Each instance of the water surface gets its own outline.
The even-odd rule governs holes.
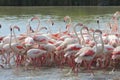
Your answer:
[[[118,6],[111,7],[111,6],[104,7],[92,6],[87,7],[83,6],[82,7],[74,6],[76,7],[71,6],[67,7],[68,6],[49,6],[33,7],[13,7],[9,6],[7,7],[0,7],[0,22],[2,26],[2,30],[1,28],[0,33],[2,35],[8,35],[9,33],[9,29],[10,25],[16,25],[20,26],[21,30],[20,32],[15,32],[18,33],[22,33],[26,31],[26,25],[29,19],[35,16],[38,16],[41,20],[41,25],[44,26],[48,27],[49,25],[50,24],[46,23],[47,21],[47,20],[51,18],[55,23],[56,24],[52,27],[52,31],[54,32],[58,31],[59,27],[61,27],[64,31],[65,27],[65,23],[63,21],[63,17],[67,15],[71,17],[72,19],[72,23],[75,24],[78,22],[81,22],[89,27],[92,27],[97,28],[96,20],[97,20],[99,16],[101,28],[106,28],[105,24],[109,21],[111,17],[116,11],[120,11],[120,7]],[[38,22],[34,22],[31,24],[34,29],[35,29],[37,25],[36,23]]]

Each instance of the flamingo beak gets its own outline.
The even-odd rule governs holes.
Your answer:
[[[54,24],[54,22],[52,22],[52,27]]]
[[[10,28],[10,31],[12,31],[12,28]]]
[[[20,28],[18,26],[14,26],[14,28],[18,29],[19,32],[20,30]]]
[[[97,24],[99,24],[99,20],[97,20]]]
[[[0,29],[2,27],[1,23],[0,25]]]

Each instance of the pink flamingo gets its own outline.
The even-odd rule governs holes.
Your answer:
[[[73,71],[75,67],[75,61],[74,63],[75,56],[74,56],[82,47],[81,42],[79,41],[81,41],[79,37],[78,38],[78,33],[76,31],[76,27],[78,26],[82,27],[80,26],[83,26],[83,24],[79,23],[75,25],[73,29],[74,29],[74,33],[76,34],[77,39],[77,43],[73,43],[68,45],[67,46],[64,50],[65,53],[64,56],[66,58],[69,65],[69,66],[73,67],[72,68],[68,74],[71,73],[72,69]],[[81,30],[82,30],[82,29],[81,28]],[[81,33],[81,35],[82,35],[82,34]]]
[[[17,65],[23,61],[24,61],[24,57],[26,50],[24,46],[19,42],[18,41],[15,34],[14,29],[18,29],[16,30],[20,31],[20,28],[19,27],[15,25],[16,26],[11,27],[11,34],[13,32],[16,42],[12,42],[12,44],[10,41],[10,47],[12,51],[13,53],[14,51],[14,53],[17,57],[16,56],[16,61]]]
[[[36,16],[30,19],[32,20],[29,21],[37,20],[38,21],[38,25],[35,31],[36,32],[38,32],[40,27],[40,21],[39,17]],[[29,23],[30,25],[30,22]]]
[[[5,59],[5,57],[2,50],[3,50],[3,43],[1,43],[1,42],[3,38],[1,36],[0,38],[0,55],[2,55],[1,58],[3,60],[2,58],[4,57]],[[0,63],[0,67],[4,68],[5,67],[1,64]],[[0,29],[2,27],[0,23]]]
[[[34,69],[36,67],[36,61],[37,62],[39,62],[38,60],[40,60],[40,62],[43,60],[42,59],[42,55],[46,54],[46,51],[44,50],[32,48],[31,50],[30,48],[27,52],[27,57],[25,65],[25,69],[28,69],[28,66],[30,63],[32,61],[34,65]],[[40,63],[37,63],[37,64],[41,65],[41,63]]]
[[[111,51],[112,52],[114,48],[114,47],[110,45],[109,44],[105,45],[102,38],[102,35],[100,33],[99,35],[101,43],[98,43],[95,38],[95,33],[93,37],[93,38],[96,43],[96,45],[92,48],[94,49],[96,53],[95,56],[101,57],[103,59],[100,61],[103,61],[103,65],[105,68],[105,65],[107,65],[108,64],[108,60],[106,59],[109,59]],[[99,29],[98,31],[102,33]],[[105,62],[105,60],[106,62],[104,66],[104,63]],[[100,64],[101,64],[101,63],[100,62]]]
[[[67,25],[66,23],[66,27],[67,31],[69,31],[71,26],[72,26],[72,22],[71,24],[72,20],[71,22],[71,17],[67,16],[64,17],[64,22],[67,22],[68,21]]]
[[[38,47],[41,49],[45,50],[47,54],[47,60],[48,60],[53,63],[55,61],[54,56],[55,56],[56,46],[52,45],[54,44],[47,43],[49,44],[42,44]],[[50,61],[49,59],[50,57]]]
[[[10,59],[10,55],[13,51],[11,47],[12,46],[14,46],[14,44],[11,44],[12,40],[12,26],[10,26],[10,39],[8,38],[9,39],[9,43],[7,44],[4,43],[3,48],[3,53],[6,53],[7,57],[6,55],[6,63],[8,66],[9,68],[11,66],[10,61],[11,57]],[[15,34],[14,37],[16,38]],[[18,41],[16,40],[15,40],[16,42]]]
[[[47,21],[50,25],[48,27],[50,34],[52,34],[52,31],[50,27],[52,25],[53,27],[54,23],[52,19],[50,19]]]
[[[64,18],[64,22],[68,22],[66,25],[66,31],[61,32],[61,28],[59,31],[59,33],[57,33],[51,34],[51,38],[52,37],[59,40],[60,38],[60,40],[65,38],[72,37],[72,35],[70,33],[70,29],[72,25],[71,20],[72,19],[68,16],[65,16]]]
[[[118,46],[115,48],[114,49],[112,53],[112,57],[111,57],[113,61],[114,65],[112,71],[109,73],[114,73],[115,69],[115,66],[119,63],[120,59],[120,46]]]
[[[84,47],[81,48],[76,54],[77,58],[76,56],[75,61],[77,64],[76,66],[78,67],[79,62],[81,64],[83,61],[85,65],[86,64],[87,69],[90,70],[93,60],[93,59],[95,56],[95,50],[94,52],[93,48],[86,46],[85,43],[84,38],[82,34],[82,29],[85,29],[83,28],[87,29],[88,32],[88,28],[86,27],[82,27],[81,30],[81,35],[83,39],[84,43]],[[93,33],[98,32],[97,30]],[[92,70],[91,72],[93,73]],[[87,66],[88,66],[88,67],[87,68]]]

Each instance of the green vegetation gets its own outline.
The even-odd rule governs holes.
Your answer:
[[[111,5],[112,6],[116,6],[114,5],[119,6],[120,5],[120,1],[118,0],[0,0],[0,6],[97,6],[95,5],[102,6],[110,6]]]

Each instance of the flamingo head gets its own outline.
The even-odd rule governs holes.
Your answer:
[[[15,25],[13,28],[18,29],[16,30],[20,31],[20,28],[19,27]]]
[[[71,26],[71,24],[67,24],[66,27],[66,29],[69,29]]]
[[[99,23],[99,19],[98,18],[96,22],[97,22],[98,25]]]
[[[53,27],[54,23],[53,20],[49,19],[48,22],[52,24]]]
[[[87,26],[83,26],[82,28],[87,30],[88,32],[88,27]]]
[[[96,32],[100,32],[98,33],[102,34],[102,31],[97,29],[97,30],[94,31]]]
[[[12,31],[12,28],[10,28],[10,31]]]
[[[47,30],[47,27],[41,27],[40,30],[44,29]]]
[[[29,21],[38,20],[40,21],[39,17],[36,16],[30,19],[32,20]]]
[[[69,19],[71,18],[69,16],[65,16],[64,18],[64,22],[65,22]]]
[[[30,31],[35,32],[30,25],[29,29],[30,27]]]
[[[2,28],[2,25],[0,23],[0,28]]]
[[[120,14],[119,10],[118,12],[117,10],[113,15],[113,18],[117,18]]]
[[[78,23],[74,26],[83,26],[83,24],[82,23]]]
[[[89,30],[92,32],[94,32],[94,29],[90,28]]]

